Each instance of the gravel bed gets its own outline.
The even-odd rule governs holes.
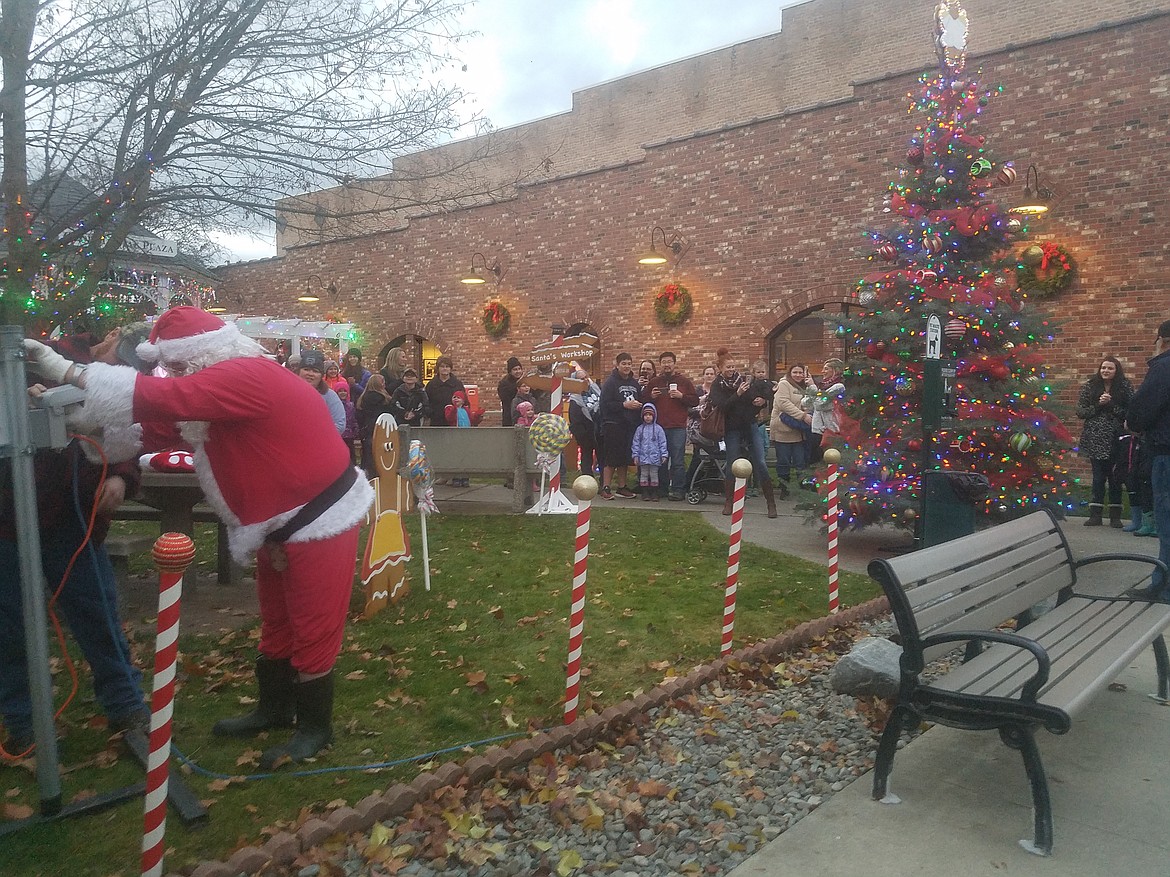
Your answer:
[[[885,702],[836,694],[827,683],[833,661],[863,635],[889,636],[895,630],[888,619],[837,632],[768,666],[750,667],[648,713],[615,740],[585,751],[550,754],[477,787],[451,786],[404,817],[381,824],[369,832],[306,854],[282,874],[315,877],[326,874],[488,877],[601,874],[635,877],[725,874],[872,767],[877,731],[885,717]]]

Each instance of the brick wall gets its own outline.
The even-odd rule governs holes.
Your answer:
[[[310,273],[335,281],[342,293],[336,307],[359,326],[369,353],[401,334],[423,335],[454,356],[463,379],[493,389],[507,358],[547,339],[553,322],[587,322],[601,334],[606,363],[621,348],[641,357],[672,349],[692,376],[725,344],[745,360],[765,356],[768,335],[813,307],[849,302],[856,278],[868,270],[862,230],[880,226],[880,199],[903,156],[915,120],[906,114],[906,93],[916,88],[917,76],[908,73],[857,84],[849,101],[649,146],[638,161],[522,188],[507,202],[413,219],[407,229],[292,250],[282,257],[224,268],[227,294],[240,296],[244,312],[319,318],[332,304],[300,305],[294,299]],[[1074,288],[1048,303],[1064,329],[1048,358],[1061,377],[1078,384],[1092,373],[1101,354],[1114,353],[1140,378],[1156,324],[1170,316],[1166,232],[1170,219],[1165,169],[1170,139],[1170,70],[1163,61],[1170,38],[1170,15],[987,55],[979,61],[987,79],[1005,86],[979,122],[993,158],[1040,166],[1045,182],[1061,196],[1049,218],[1037,225],[1038,238],[1058,240],[1073,252],[1082,270]],[[506,269],[498,294],[512,312],[512,331],[499,341],[482,331],[480,313],[495,288],[463,286],[457,279],[477,250]],[[682,328],[663,328],[654,318],[651,295],[672,276],[691,289],[696,315]],[[636,265],[655,224],[679,233],[690,245],[677,272]]]
[[[650,144],[853,96],[850,83],[934,65],[931,40],[935,3],[925,0],[815,0],[784,10],[782,31],[573,92],[571,111],[397,159],[393,176],[358,182],[282,202],[278,251],[301,244],[400,227],[435,207],[417,206],[444,202],[460,206],[513,196],[518,183],[543,181],[641,159]],[[970,51],[979,54],[1158,11],[1170,11],[1170,0],[1052,0],[1025,12],[1015,0],[965,0],[971,21]]]

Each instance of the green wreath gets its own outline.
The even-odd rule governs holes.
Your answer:
[[[493,301],[485,305],[482,318],[485,332],[490,336],[494,338],[502,337],[508,331],[510,324],[510,312],[500,301]]]
[[[1020,253],[1016,270],[1018,285],[1022,291],[1042,297],[1054,295],[1064,291],[1071,285],[1076,276],[1077,266],[1072,256],[1062,245],[1052,242],[1028,246]]]
[[[682,284],[668,283],[656,295],[654,301],[654,310],[659,321],[666,326],[677,326],[687,321],[693,312],[693,302],[689,292]]]

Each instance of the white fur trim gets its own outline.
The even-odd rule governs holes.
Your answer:
[[[316,519],[292,535],[288,541],[295,543],[322,540],[345,532],[365,520],[369,509],[374,501],[374,491],[363,472],[358,469],[356,480],[347,493]]]
[[[111,426],[105,427],[100,435],[95,437],[100,444],[107,463],[112,464],[124,462],[137,458],[140,450],[142,430],[141,426],[134,424],[127,428]],[[100,456],[95,448],[86,441],[82,445],[86,455],[92,462],[100,463]]]
[[[178,424],[181,436],[192,446],[206,442],[209,434],[210,427],[210,423],[205,421],[185,421]]]
[[[133,395],[138,372],[127,366],[94,363],[86,367],[85,378],[86,403],[70,419],[71,423],[84,428],[88,432],[95,431],[99,426],[108,430],[129,430],[133,423]]]
[[[227,505],[212,472],[202,442],[194,444],[195,469],[206,499],[227,527],[230,553],[238,564],[247,566],[268,535],[281,527],[303,508],[302,504],[262,522],[243,525]],[[374,491],[360,470],[357,480],[347,493],[316,519],[292,535],[288,541],[296,543],[326,539],[347,531],[364,520],[374,499]]]
[[[136,351],[139,357],[149,362],[164,360],[171,362],[185,362],[197,357],[205,358],[216,349],[222,347],[233,349],[236,341],[243,337],[234,323],[226,323],[220,328],[212,331],[170,340],[161,340],[156,343],[142,342],[137,346]]]

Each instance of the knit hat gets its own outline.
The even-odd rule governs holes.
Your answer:
[[[343,380],[339,380],[332,385],[332,389],[340,395],[341,392],[349,393],[350,389],[347,381]]]
[[[417,370],[412,367],[408,367],[402,371],[402,376],[404,377],[408,375],[418,376]]]
[[[514,368],[522,365],[521,361],[517,357],[513,356],[508,359],[506,365],[506,369],[510,372]]]
[[[325,359],[322,352],[315,350],[305,350],[301,354],[300,368],[313,370],[324,373],[325,365]]]
[[[193,306],[179,306],[166,311],[154,323],[149,336],[149,340],[138,345],[136,351],[139,357],[148,362],[160,360],[179,362],[206,355],[220,347],[229,346],[242,336],[235,325],[227,323],[216,316]]]
[[[120,332],[115,352],[118,359],[122,362],[140,371],[149,372],[151,368],[137,354],[137,346],[147,341],[151,331],[151,324],[144,322],[135,322],[123,327]]]

